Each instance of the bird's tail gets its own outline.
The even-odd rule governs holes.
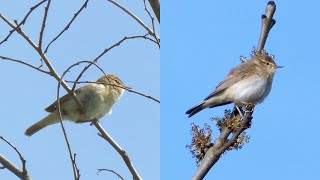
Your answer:
[[[187,111],[186,114],[189,114],[189,118],[191,117],[200,111],[206,108],[212,108],[216,107],[221,106],[232,103],[231,101],[227,101],[224,99],[219,99],[212,97],[213,98],[207,99],[205,100],[196,105]]]
[[[191,117],[200,111],[206,108],[205,103],[205,101],[202,101],[202,102],[189,109],[189,110],[185,113],[189,115],[188,117],[190,118]]]
[[[35,133],[49,125],[59,122],[59,116],[56,112],[52,113],[47,116],[41,120],[31,126],[26,130],[25,135],[27,136],[31,136]]]

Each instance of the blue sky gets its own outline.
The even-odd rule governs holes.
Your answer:
[[[26,137],[23,132],[29,126],[48,114],[43,110],[56,99],[57,81],[51,77],[20,64],[0,60],[1,97],[0,110],[1,117],[0,135],[8,139],[20,150],[27,162],[27,168],[33,179],[46,179],[50,180],[63,179],[73,179],[73,174],[66,146],[60,125],[53,125],[48,127],[31,137]],[[47,55],[57,72],[61,75],[66,68],[77,61],[93,59],[105,49],[126,36],[143,35],[147,32],[140,25],[121,10],[106,1],[89,1],[88,6],[66,33],[51,46]],[[145,179],[160,179],[160,105],[153,101],[129,92],[125,92],[120,101],[115,104],[112,115],[104,117],[100,122],[106,130],[127,152],[139,174]],[[138,91],[154,97],[160,99],[160,50],[154,43],[141,39],[125,41],[121,46],[115,48],[100,59],[98,64],[108,73],[115,73],[129,86]],[[65,122],[65,124],[73,152],[77,154],[77,164],[80,169],[81,179],[118,179],[115,175],[107,172],[96,174],[98,168],[106,168],[115,170],[126,179],[130,179],[131,175],[119,155],[108,143],[98,136],[96,128],[87,124],[77,124]],[[52,1],[44,35],[44,44],[57,35],[69,21],[84,2],[67,3],[56,1]],[[0,55],[22,59],[36,66],[40,66],[40,56],[15,32],[8,41],[0,46]],[[1,2],[0,12],[12,21],[15,19],[20,20],[37,1],[27,1],[23,2],[11,1]],[[26,25],[22,27],[28,35],[37,42],[44,9],[44,5],[29,16]],[[143,1],[118,1],[133,12],[151,27],[151,22],[143,6]],[[20,160],[13,150],[0,141],[0,153],[20,166]],[[92,68],[83,76],[83,80],[96,80],[102,75],[98,69]],[[10,30],[4,22],[0,20],[0,40],[4,38]],[[17,179],[14,175],[6,170],[0,170],[0,179]],[[65,78],[73,80],[83,67],[83,66],[71,70]],[[159,23],[156,23],[156,31],[160,31]],[[65,94],[65,90],[60,93]]]
[[[225,108],[232,108],[232,105],[211,109],[204,110],[190,119],[185,115],[185,111],[203,99],[213,91],[215,87],[227,74],[230,69],[240,63],[239,58],[242,55],[249,57],[252,48],[257,45],[261,24],[260,16],[264,13],[267,1],[188,1],[182,3],[178,1],[162,1],[162,23],[161,76],[161,179],[189,179],[197,169],[196,164],[189,151],[185,146],[191,142],[190,130],[192,121],[201,126],[205,123],[209,123],[213,130],[213,138],[219,133],[214,124],[208,120],[212,117],[221,116]],[[319,59],[317,54],[319,50],[319,24],[318,1],[310,1],[306,3],[289,1],[275,1],[277,5],[277,10],[274,16],[277,22],[271,31],[265,48],[269,53],[274,54],[277,64],[286,67],[278,70],[274,78],[272,91],[266,100],[255,108],[252,126],[247,132],[251,139],[241,150],[229,152],[221,157],[217,164],[212,168],[205,179],[240,179],[251,180],[288,179],[295,180],[320,178],[318,171],[320,158],[319,152],[318,133],[320,124],[317,112],[317,108],[319,100]]]

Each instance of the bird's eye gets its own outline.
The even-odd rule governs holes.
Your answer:
[[[269,65],[269,62],[265,63],[268,65]]]

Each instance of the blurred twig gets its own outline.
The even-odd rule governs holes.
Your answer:
[[[102,171],[107,171],[111,172],[116,175],[122,180],[124,180],[124,178],[118,173],[113,170],[109,169],[98,169],[97,175],[98,174]]]
[[[153,32],[156,32],[155,29],[154,17],[153,17],[147,8],[146,4],[146,0],[144,0],[144,6],[145,10],[148,14],[150,18],[151,19]],[[155,38],[155,40],[159,47],[160,47],[160,39],[159,38]],[[159,18],[159,24],[160,22],[160,16]],[[159,7],[160,9],[160,4]]]
[[[156,16],[159,23],[160,23],[160,0],[148,0],[150,5],[151,5],[152,8]]]

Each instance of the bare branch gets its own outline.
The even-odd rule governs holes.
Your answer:
[[[8,57],[2,56],[0,56],[1,59],[6,60],[12,61],[15,62],[26,65],[41,72],[48,74],[50,74],[50,72],[42,69],[39,67],[37,67],[25,62],[25,61],[20,60]]]
[[[111,172],[116,175],[121,179],[124,180],[124,178],[118,173],[113,170],[109,169],[98,169],[97,175],[98,174],[102,171],[107,171]]]
[[[148,98],[157,102],[160,103],[160,100],[153,97],[149,95],[146,95],[142,93],[138,92],[128,88],[123,88],[125,89],[129,92],[131,92],[142,96]]]
[[[160,23],[160,0],[148,0],[150,5],[151,5],[152,9],[153,9],[154,13],[156,16],[159,23]]]
[[[258,44],[257,51],[259,52],[263,50],[268,36],[269,32],[273,26],[276,22],[273,18],[274,12],[275,14],[276,6],[274,2],[275,1],[269,1],[267,5],[266,10],[264,15],[262,15],[262,25],[259,42]]]
[[[54,38],[53,39],[47,46],[45,49],[44,53],[47,53],[48,49],[54,41],[56,41],[64,32],[68,30],[70,26],[76,18],[81,12],[84,8],[86,8],[89,1],[90,0],[86,0],[79,10],[75,13],[73,17],[62,31]]]
[[[27,13],[23,19],[18,25],[18,26],[14,28],[14,29],[10,31],[8,35],[0,42],[0,46],[2,44],[9,39],[9,38],[17,29],[18,28],[22,25],[24,25],[28,17],[31,13],[33,11],[43,3],[47,1],[48,0],[42,0],[42,1],[30,8],[29,12]]]
[[[128,156],[125,150],[120,147],[111,137],[103,128],[98,121],[98,120],[94,121],[93,122],[93,123],[100,133],[99,132],[99,136],[103,138],[119,153],[123,159],[126,164],[132,175],[134,180],[140,180],[142,179],[139,175],[135,169]]]
[[[2,136],[0,136],[0,140],[1,139],[5,142],[16,151],[16,152],[19,156],[20,159],[22,163],[22,169],[20,169],[16,166],[10,161],[0,154],[0,163],[6,168],[16,175],[18,177],[23,180],[31,180],[31,179],[26,169],[26,161],[23,157],[22,155],[17,148]]]
[[[40,32],[39,39],[38,47],[41,49],[42,47],[42,43],[43,35],[45,27],[45,25],[49,9],[51,1],[52,0],[48,0],[47,7],[46,5],[45,10],[42,24]]]
[[[252,118],[253,109],[249,110],[249,109],[254,107],[249,107],[244,115],[243,120],[238,123],[240,124],[235,124],[232,128],[228,126],[228,124],[227,123],[220,126],[220,132],[221,130],[220,136],[216,139],[211,147],[206,152],[204,157],[200,163],[198,170],[196,172],[192,178],[192,180],[202,180],[212,167],[220,158],[223,153],[230,148],[236,144],[240,134],[250,127]],[[240,115],[235,113],[237,112],[235,111],[234,110],[231,116],[229,120],[228,118],[227,121],[235,121],[234,117]],[[229,140],[228,138],[232,133],[232,136]]]
[[[0,168],[2,169],[6,169],[5,168],[12,172],[14,174],[18,177],[20,178],[24,177],[21,175],[23,174],[22,170],[20,170],[16,165],[15,167],[14,163],[9,160],[2,155],[0,153],[0,164],[2,164],[4,168]]]

